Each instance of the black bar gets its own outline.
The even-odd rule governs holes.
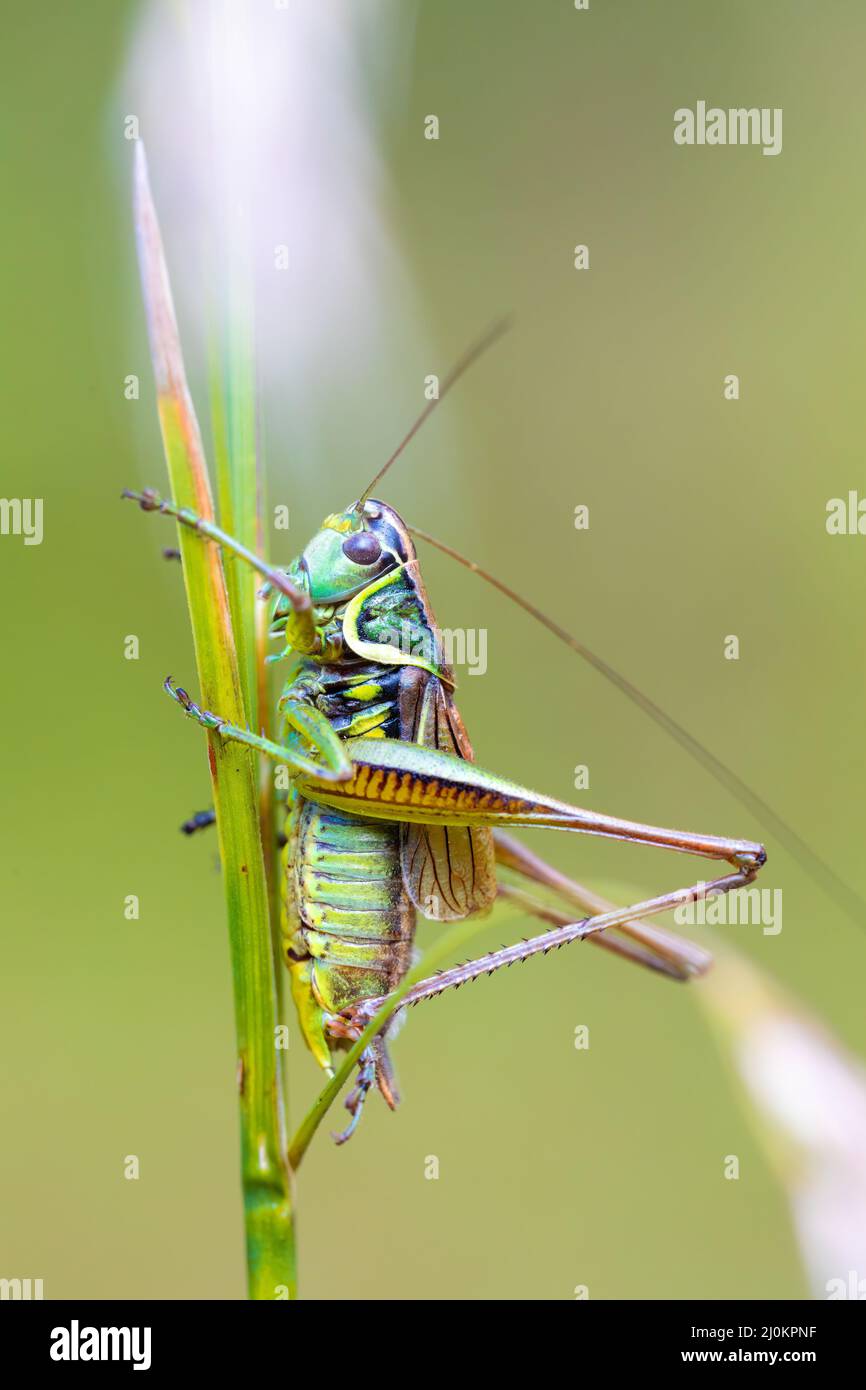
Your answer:
[[[0,1311],[4,1359],[22,1372],[45,1371],[60,1378],[82,1374],[94,1379],[107,1367],[112,1375],[125,1374],[157,1377],[188,1369],[227,1377],[237,1370],[260,1383],[263,1372],[272,1364],[291,1387],[294,1367],[328,1377],[405,1376],[420,1360],[432,1366],[482,1357],[488,1382],[491,1370],[516,1347],[535,1364],[534,1381],[559,1365],[556,1380],[576,1378],[597,1364],[610,1371],[666,1371],[674,1367],[800,1365],[826,1373],[857,1362],[864,1330],[863,1307],[854,1301],[680,1302],[580,1301],[563,1304],[525,1303],[518,1320],[504,1304],[450,1303],[433,1312],[402,1303],[399,1317],[389,1317],[384,1342],[374,1331],[382,1326],[382,1313],[374,1301],[349,1310],[332,1303],[321,1305],[278,1302],[266,1308],[243,1302],[89,1302],[5,1301]],[[327,1320],[328,1338],[316,1335]],[[106,1359],[89,1359],[93,1349]]]

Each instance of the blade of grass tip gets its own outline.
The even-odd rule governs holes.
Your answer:
[[[320,1093],[301,1123],[289,1147],[288,1156],[290,1168],[296,1173],[312,1139],[328,1111],[351,1076],[363,1050],[388,1021],[407,992],[417,983],[431,974],[470,939],[491,925],[491,917],[480,919],[469,919],[457,922],[443,933],[404,979],[364,1029],[359,1039],[346,1054],[341,1066]],[[507,903],[502,915],[510,915]]]
[[[221,526],[256,554],[264,554],[264,487],[258,446],[252,316],[252,281],[240,217],[238,200],[227,197],[225,221],[230,228],[223,259],[214,265],[211,281],[226,287],[224,303],[211,305],[208,341],[211,414]],[[246,660],[239,665],[247,725],[268,737],[272,734],[268,692],[266,654],[268,624],[266,603],[257,597],[261,579],[247,564],[223,561],[233,626]],[[266,878],[269,890],[278,1014],[283,1017],[283,978],[279,932],[279,895],[274,786],[271,765],[260,759],[259,772],[260,819]],[[280,1051],[280,1071],[284,1071],[284,1055]]]
[[[254,761],[249,753],[208,734],[208,747],[228,913],[238,1049],[242,1164],[249,1293],[255,1299],[293,1298],[296,1288],[295,1255],[290,1176],[285,1157],[285,1119],[277,1078],[275,981]],[[150,188],[143,145],[137,142],[134,179],[135,226],[162,433],[174,501],[212,520],[213,510],[210,484],[198,425],[188,389],[159,228]],[[179,538],[202,700],[234,722],[243,720],[244,714],[234,637],[219,550],[181,526]]]
[[[251,283],[238,262],[240,254],[232,244],[219,276],[227,283],[227,301],[224,313],[219,316],[223,332],[211,331],[210,374],[211,401],[216,460],[217,493],[221,527],[257,552],[260,541],[259,497],[260,493],[256,446],[254,373],[250,311]],[[241,685],[249,725],[258,730],[264,710],[259,710],[255,636],[257,603],[256,593],[262,581],[248,565],[229,560],[224,566],[231,613],[238,644]]]

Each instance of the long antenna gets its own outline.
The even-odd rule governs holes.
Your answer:
[[[510,319],[504,318],[497,321],[469,348],[465,352],[440,383],[438,396],[430,400],[397,447],[366,488],[355,505],[355,510],[360,512],[373,489],[401,454],[429,416],[451,388],[474,362],[510,328]]]
[[[811,846],[780,817],[766,801],[696,738],[630,681],[536,606],[480,566],[445,543],[417,527],[406,526],[410,534],[429,543],[483,579],[527,612],[610,681],[683,747],[721,785],[751,811],[758,821],[768,829],[806,869],[843,911],[861,928],[866,921],[866,903],[816,852]]]

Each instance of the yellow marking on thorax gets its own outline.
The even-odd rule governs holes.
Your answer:
[[[348,697],[364,701],[378,698],[382,692],[382,686],[374,682],[363,682],[356,685],[352,685],[347,689],[346,693]]]
[[[349,727],[345,732],[350,737],[362,736],[366,737],[373,736],[378,729],[380,738],[382,734],[380,727],[391,716],[391,706],[387,702],[371,708],[357,711],[352,715]]]

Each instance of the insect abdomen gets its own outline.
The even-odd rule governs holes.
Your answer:
[[[404,975],[410,963],[415,923],[415,911],[404,890],[401,868],[399,826],[384,822],[375,823],[307,801],[301,807],[295,853],[289,874],[304,944],[313,961],[312,989],[324,1010],[336,1013],[364,999],[388,993]]]

